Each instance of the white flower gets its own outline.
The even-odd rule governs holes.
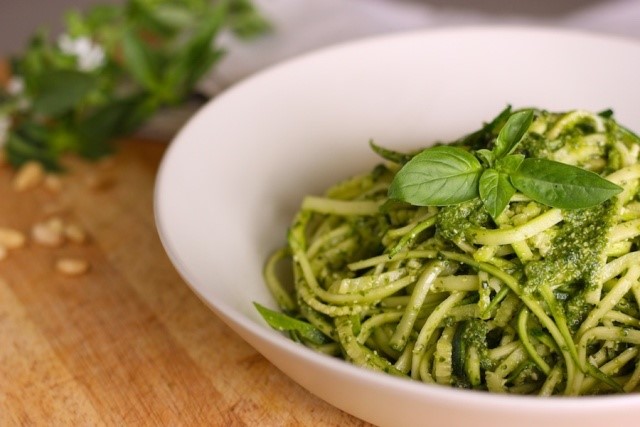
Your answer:
[[[7,93],[13,96],[21,95],[24,91],[25,84],[23,78],[19,76],[14,76],[7,82],[6,89]]]
[[[66,34],[62,34],[58,39],[58,46],[63,53],[76,57],[78,69],[82,71],[92,71],[102,66],[105,61],[105,53],[102,47],[88,38],[84,37],[73,38]]]
[[[9,116],[7,115],[0,115],[0,148],[2,148],[7,141],[10,127],[11,125],[11,120]]]
[[[13,96],[16,108],[21,111],[26,111],[31,105],[30,99],[26,96],[25,91],[25,83],[23,78],[19,75],[15,75],[10,78],[5,88],[7,93],[12,96]],[[0,131],[4,128],[0,125]],[[2,118],[0,115],[0,121]]]

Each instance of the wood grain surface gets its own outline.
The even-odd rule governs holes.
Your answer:
[[[326,404],[291,381],[223,324],[191,291],[171,265],[157,236],[152,209],[155,174],[166,144],[140,140],[122,141],[113,159],[97,164],[68,158],[68,171],[62,175],[62,189],[56,193],[43,186],[19,193],[12,188],[15,171],[7,166],[0,166],[0,227],[12,227],[28,235],[34,223],[53,217],[78,224],[88,232],[89,240],[83,244],[67,242],[57,247],[41,246],[29,237],[24,248],[12,249],[0,264],[0,425],[73,425],[342,426],[365,426],[362,422]],[[87,260],[91,269],[85,274],[70,278],[53,267],[60,257],[75,257]]]

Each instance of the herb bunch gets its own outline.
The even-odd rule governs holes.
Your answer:
[[[414,156],[399,170],[391,184],[388,195],[390,199],[406,202],[418,206],[441,206],[458,204],[479,197],[489,214],[495,219],[501,214],[517,191],[535,201],[551,207],[565,209],[579,209],[598,205],[622,191],[621,187],[588,170],[551,160],[539,158],[527,158],[522,154],[513,154],[531,125],[535,113],[531,110],[523,110],[511,114],[493,142],[492,149],[467,150],[451,145],[444,145],[428,148]]]
[[[36,32],[22,54],[10,59],[12,77],[7,86],[0,89],[0,143],[6,151],[8,160],[16,167],[30,160],[37,160],[49,169],[59,169],[59,156],[67,151],[89,158],[98,158],[112,151],[112,141],[135,130],[162,108],[179,105],[190,98],[197,83],[223,57],[223,51],[215,45],[216,37],[222,30],[229,30],[241,38],[248,38],[262,33],[268,29],[268,24],[257,12],[249,0],[129,0],[123,5],[97,5],[83,13],[72,11],[66,15],[65,32],[52,42],[45,31]]]

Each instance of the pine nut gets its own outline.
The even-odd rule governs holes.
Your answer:
[[[37,187],[42,183],[45,174],[42,166],[40,163],[33,161],[29,161],[20,167],[15,176],[13,182],[13,188],[17,191],[25,191]]]
[[[62,234],[64,230],[64,223],[62,219],[54,216],[47,220],[45,223],[50,229],[54,231]]]
[[[89,269],[90,265],[86,260],[78,258],[62,258],[57,260],[55,266],[57,271],[65,275],[70,276],[78,276],[86,273]]]
[[[31,233],[33,240],[37,243],[41,245],[55,247],[61,246],[64,242],[64,236],[62,232],[62,223],[58,228],[56,223],[49,221],[45,222],[37,223],[32,227]]]
[[[26,241],[24,234],[17,230],[10,228],[0,227],[0,244],[9,249],[13,249],[23,247]]]
[[[45,178],[44,179],[44,185],[46,189],[50,191],[55,193],[59,192],[62,188],[62,180],[57,175],[51,174],[47,174]]]
[[[70,223],[65,226],[64,230],[64,234],[67,239],[72,242],[80,244],[85,243],[87,239],[86,233],[83,228],[76,224]]]
[[[0,261],[4,259],[8,256],[8,252],[7,248],[3,245],[0,244]]]

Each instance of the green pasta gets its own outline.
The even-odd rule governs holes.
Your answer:
[[[414,192],[416,186],[399,188],[400,171],[413,160],[431,162],[430,154],[398,153],[370,144],[385,159],[371,171],[332,186],[323,196],[306,196],[290,227],[286,246],[274,252],[265,265],[265,280],[279,308],[273,316],[264,306],[256,305],[269,324],[306,346],[363,367],[427,383],[492,392],[547,396],[603,394],[640,391],[640,138],[616,122],[610,112],[524,110],[515,113],[508,108],[477,131],[428,153],[454,153],[458,162],[470,171],[461,185],[480,185],[480,191],[466,186],[466,200],[422,205],[396,197],[400,190]],[[582,189],[565,184],[536,183],[538,171],[545,175],[547,160],[577,167],[576,181],[583,179],[583,171],[592,171]],[[506,179],[494,193],[483,190],[484,170],[488,179]],[[281,265],[286,264],[291,277],[283,277]],[[438,200],[453,200],[443,193]],[[451,191],[444,183],[441,191]]]

